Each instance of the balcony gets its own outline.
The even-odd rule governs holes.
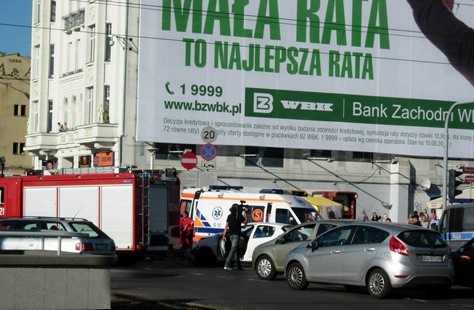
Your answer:
[[[74,138],[74,142],[78,144],[83,145],[91,149],[111,149],[118,140],[118,124],[102,123],[92,124],[84,125],[76,127]]]
[[[25,150],[32,153],[39,154],[40,151],[45,150],[56,149],[58,142],[58,137],[57,133],[34,133],[26,135],[26,143]]]
[[[118,140],[118,124],[100,123],[83,125],[63,132],[51,133],[37,133],[26,135],[26,142],[25,151],[27,151],[37,155],[42,151],[47,150],[57,150],[71,148],[76,148],[81,145],[91,149],[92,150],[111,150]]]
[[[74,30],[76,31],[80,30],[80,26],[84,24],[85,20],[85,11],[86,10],[82,9],[81,10],[71,13],[68,15],[63,17],[64,23],[64,30],[67,34],[71,34],[73,29]]]

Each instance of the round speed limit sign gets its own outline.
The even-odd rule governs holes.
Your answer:
[[[215,142],[217,138],[217,132],[214,127],[209,126],[204,128],[203,128],[201,132],[201,137],[203,141],[209,144],[211,144]]]

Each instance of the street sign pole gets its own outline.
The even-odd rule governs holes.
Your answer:
[[[443,190],[442,194],[443,200],[442,210],[446,209],[448,199],[447,194],[447,186],[448,164],[448,154],[449,144],[448,146],[449,140],[448,136],[449,134],[449,120],[453,110],[458,106],[463,105],[470,104],[474,103],[473,101],[469,101],[467,102],[457,102],[452,105],[448,111],[445,120],[444,133],[445,131],[445,141],[444,146],[445,146],[443,162]]]

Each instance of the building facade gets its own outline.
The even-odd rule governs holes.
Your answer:
[[[32,159],[25,151],[25,138],[29,109],[30,75],[30,59],[16,54],[6,55],[0,52],[0,155],[3,167],[3,174],[8,175],[23,174],[25,170],[32,168]]]
[[[358,195],[357,217],[374,212],[387,215],[395,221],[405,221],[410,211],[426,209],[431,197],[439,195],[443,169],[440,158],[409,158],[386,154],[326,150],[323,145],[308,145],[307,149],[262,148],[241,146],[217,146],[217,157],[209,162],[199,156],[201,145],[164,144],[159,141],[137,142],[135,138],[136,125],[138,62],[140,51],[140,0],[100,1],[75,1],[33,0],[31,93],[29,116],[25,149],[33,156],[35,169],[41,169],[50,161],[58,168],[90,168],[108,166],[150,169],[178,168],[183,186],[206,186],[210,184],[237,185],[256,191],[260,188],[297,188],[311,192],[318,189],[356,191]],[[179,155],[189,149],[198,154],[197,167],[188,171],[181,166]],[[468,160],[450,161],[450,168],[472,165]],[[152,11],[160,7],[149,7]]]

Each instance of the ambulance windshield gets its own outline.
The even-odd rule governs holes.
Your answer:
[[[320,216],[316,210],[317,209],[311,208],[292,208],[293,212],[295,213],[298,218],[299,222],[302,223],[311,221],[315,220],[320,219]]]

